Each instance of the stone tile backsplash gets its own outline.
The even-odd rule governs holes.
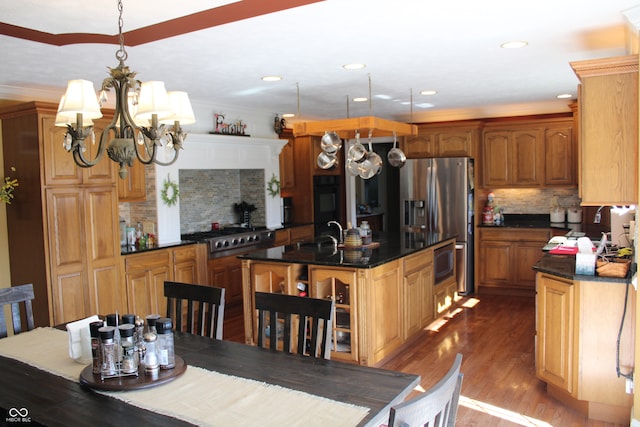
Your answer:
[[[560,207],[567,208],[574,206],[579,206],[581,200],[578,196],[578,192],[577,188],[544,188],[538,189],[524,188],[522,189],[502,189],[488,190],[480,189],[476,191],[476,199],[482,206],[486,202],[488,193],[493,190],[494,196],[494,205],[503,208],[505,214],[548,214],[555,200]]]
[[[265,215],[265,188],[264,169],[230,169],[228,170],[179,170],[181,234],[209,230],[212,222],[219,222],[221,226],[240,223],[240,218],[233,208],[234,204],[243,201],[255,205],[256,209],[251,215],[252,226],[264,226],[266,222]]]

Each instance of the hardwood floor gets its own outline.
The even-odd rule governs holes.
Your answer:
[[[383,362],[381,368],[418,374],[422,377],[421,386],[426,389],[433,385],[447,372],[458,352],[463,354],[462,370],[464,376],[456,426],[496,426],[613,427],[618,425],[597,421],[592,421],[546,394],[544,383],[535,377],[534,347],[535,319],[534,299],[529,297],[515,297],[487,295],[466,298],[463,303],[452,315],[432,324],[431,329],[421,333],[402,352]],[[226,308],[224,338],[243,343],[242,310],[240,306]]]

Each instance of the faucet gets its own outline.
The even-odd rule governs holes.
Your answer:
[[[338,222],[334,220],[330,220],[332,221],[328,221],[327,226],[334,225],[336,225],[337,226],[339,230],[339,234],[338,239],[340,244],[344,243],[343,242],[343,229],[339,222]]]

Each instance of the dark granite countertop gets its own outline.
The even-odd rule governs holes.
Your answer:
[[[542,258],[533,266],[534,270],[554,275],[572,280],[581,281],[587,281],[612,282],[625,284],[630,283],[632,275],[635,270],[635,265],[631,268],[626,278],[605,277],[596,275],[592,276],[588,275],[579,275],[575,274],[575,255],[562,255],[544,254]]]
[[[436,245],[450,239],[455,239],[456,235],[444,235],[440,233],[425,233],[403,232],[401,233],[374,233],[372,241],[380,243],[379,247],[351,249],[334,249],[332,245],[323,245],[319,248],[314,244],[298,246],[297,244],[277,247],[256,251],[246,254],[240,255],[239,258],[257,261],[264,261],[290,263],[348,267],[363,268],[372,268]]]
[[[128,255],[149,252],[157,250],[180,246],[190,245],[199,243],[200,242],[184,240],[176,242],[157,245],[151,246],[153,247],[140,248],[133,246],[128,245],[126,246],[121,246],[121,255]]]

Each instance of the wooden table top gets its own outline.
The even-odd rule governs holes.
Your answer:
[[[175,333],[175,351],[189,364],[221,373],[269,383],[338,401],[370,408],[370,412],[359,425],[376,425],[387,420],[389,407],[403,400],[419,383],[420,376],[360,366],[337,361],[317,360],[307,357],[286,354],[230,341],[220,341],[189,334]],[[51,426],[60,425],[100,425],[108,419],[110,425],[190,425],[176,419],[141,409],[112,398],[99,394],[76,383],[8,358],[0,357],[0,406],[7,417],[10,408],[26,408],[32,421]],[[160,387],[170,387],[170,383]]]

